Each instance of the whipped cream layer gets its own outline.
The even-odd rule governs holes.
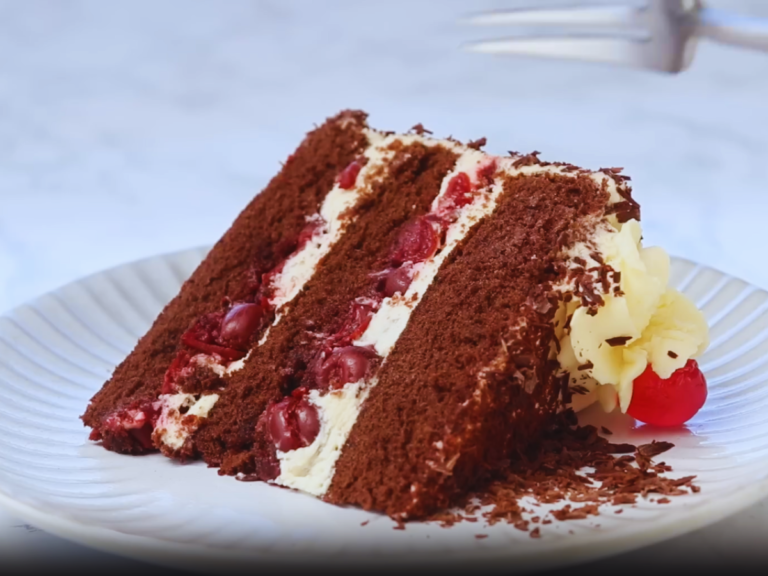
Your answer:
[[[568,261],[583,263],[582,267],[596,273],[602,268],[610,283],[604,285],[595,277],[595,286],[604,303],[593,310],[575,298],[560,308],[556,322],[556,332],[561,346],[557,358],[562,368],[570,374],[574,394],[573,407],[579,410],[598,400],[608,412],[618,407],[626,413],[632,398],[633,381],[650,366],[663,379],[669,378],[674,372],[704,352],[708,344],[708,325],[703,315],[687,297],[668,285],[670,261],[666,251],[657,247],[643,248],[641,227],[637,221],[631,220],[622,225],[606,220],[596,223],[594,235],[590,239],[571,248],[568,253]],[[569,291],[574,287],[566,281],[560,289]]]
[[[441,145],[460,154],[453,170],[442,181],[439,193],[432,203],[432,212],[437,211],[452,179],[462,172],[468,174],[472,183],[478,185],[479,171],[495,161],[497,170],[491,184],[476,191],[471,203],[461,208],[446,232],[444,246],[431,258],[414,266],[415,275],[406,292],[384,299],[376,311],[368,327],[354,345],[372,347],[382,359],[382,367],[408,323],[411,315],[432,283],[444,261],[475,225],[492,214],[503,191],[503,179],[509,176],[531,176],[549,174],[571,177],[587,175],[609,192],[611,204],[623,201],[615,180],[609,174],[585,172],[566,165],[545,165],[539,164],[516,166],[521,157],[492,157],[480,151],[462,146],[447,140],[436,140],[415,136],[407,136],[411,142],[419,138],[426,146]],[[321,425],[320,434],[310,446],[287,452],[277,452],[281,472],[275,483],[319,496],[326,494],[332,482],[335,466],[365,400],[379,380],[375,377],[348,385],[324,395],[314,391],[309,394],[309,401],[318,409]]]

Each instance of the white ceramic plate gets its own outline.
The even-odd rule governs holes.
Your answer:
[[[183,568],[220,571],[273,563],[367,562],[379,566],[395,563],[414,562],[505,566],[509,571],[548,567],[593,559],[646,545],[713,523],[768,496],[768,330],[768,294],[732,277],[686,261],[674,259],[672,280],[702,307],[711,323],[712,346],[701,363],[710,384],[709,402],[685,431],[669,432],[634,426],[631,420],[588,411],[584,418],[599,419],[614,431],[613,441],[637,443],[665,439],[677,444],[664,458],[679,475],[698,475],[702,493],[676,498],[667,506],[644,501],[617,516],[610,508],[596,519],[543,525],[539,541],[510,526],[461,523],[447,530],[434,524],[414,524],[400,532],[388,518],[329,505],[306,496],[259,483],[240,483],[200,464],[179,465],[160,456],[124,457],[90,444],[79,418],[89,399],[128,352],[206,253],[204,248],[157,257],[113,269],[61,288],[0,318],[0,505],[28,522],[62,537],[115,553]]]

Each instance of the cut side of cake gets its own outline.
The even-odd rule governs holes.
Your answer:
[[[540,161],[537,155],[492,156],[483,152],[484,140],[466,144],[433,137],[420,125],[403,135],[368,128],[365,113],[348,111],[330,119],[310,133],[268,186],[249,204],[87,408],[83,421],[105,448],[130,455],[156,450],[181,461],[199,459],[243,480],[260,480],[299,490],[338,504],[352,504],[401,518],[420,518],[449,506],[479,482],[493,478],[565,412],[598,401],[607,409],[682,417],[702,404],[707,390],[685,391],[684,407],[655,403],[655,388],[676,385],[682,374],[698,373],[693,360],[707,345],[707,325],[698,309],[668,285],[669,258],[662,250],[642,247],[638,204],[633,200],[627,179],[616,169],[595,171]]]

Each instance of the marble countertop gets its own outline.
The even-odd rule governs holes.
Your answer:
[[[479,56],[461,52],[457,46],[484,33],[457,25],[458,15],[504,5],[504,0],[351,0],[328,2],[273,0],[68,0],[0,0],[0,312],[81,276],[133,259],[215,241],[245,204],[279,168],[279,163],[313,124],[345,107],[366,109],[374,126],[402,130],[420,121],[437,134],[469,139],[488,136],[490,152],[542,150],[544,159],[564,160],[588,167],[623,166],[633,179],[636,195],[643,207],[646,241],[768,288],[762,234],[768,201],[768,56],[708,44],[702,45],[692,71],[676,77],[583,64]],[[742,559],[768,537],[768,508],[764,504],[719,525],[633,555],[633,562],[699,550],[702,561]],[[34,558],[41,549],[66,551],[67,559],[88,558],[88,552],[47,535],[14,527],[21,522],[0,515],[0,568],[10,556]],[[709,4],[768,17],[768,3],[763,0],[719,0]],[[606,571],[630,557],[604,561]]]

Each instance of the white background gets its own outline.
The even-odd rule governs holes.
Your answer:
[[[310,127],[346,107],[369,110],[373,126],[403,131],[419,121],[439,135],[471,139],[488,136],[490,152],[542,150],[544,159],[569,161],[586,167],[623,166],[632,177],[643,210],[647,241],[768,288],[765,234],[768,209],[768,56],[703,44],[691,72],[675,77],[580,64],[487,57],[462,53],[459,44],[488,33],[456,24],[459,15],[505,5],[504,0],[352,0],[331,2],[272,0],[0,0],[0,312],[78,277],[137,258],[215,241],[253,194],[260,190]],[[693,556],[703,565],[754,557],[768,537],[768,509],[765,504],[717,526],[637,554],[600,563],[606,573],[646,562],[649,566]],[[0,562],[59,554],[69,562],[105,561],[103,557],[23,527],[0,512]],[[766,0],[719,0],[709,4],[768,17]]]

